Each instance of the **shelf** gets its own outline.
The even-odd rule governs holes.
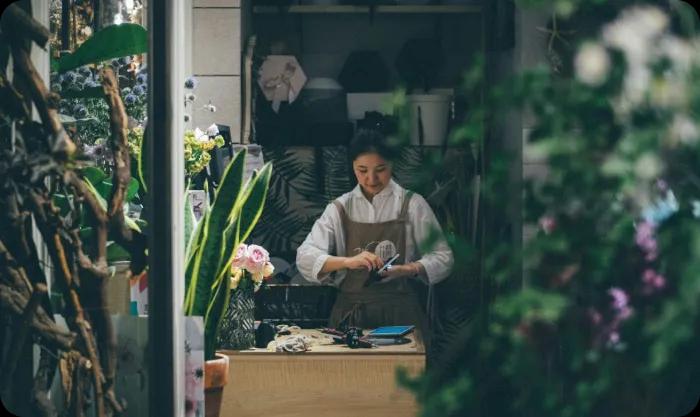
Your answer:
[[[375,6],[375,13],[396,14],[461,14],[480,13],[483,7],[479,4],[461,4],[459,5],[381,5]],[[371,7],[367,6],[341,5],[294,5],[286,7],[266,6],[255,6],[252,11],[257,14],[270,13],[316,14],[325,13],[345,14],[356,13],[369,13]]]

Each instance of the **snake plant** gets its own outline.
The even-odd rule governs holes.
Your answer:
[[[222,319],[228,307],[230,294],[230,281],[229,277],[230,265],[238,245],[248,237],[261,215],[266,198],[272,168],[269,163],[247,181],[244,180],[246,150],[237,153],[225,171],[211,207],[202,217],[192,233],[187,246],[186,263],[186,281],[184,311],[186,315],[203,316],[205,326],[205,360],[214,359],[217,337]]]

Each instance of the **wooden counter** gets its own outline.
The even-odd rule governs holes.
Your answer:
[[[396,384],[396,367],[405,367],[412,376],[417,374],[425,368],[425,355],[423,345],[413,339],[409,344],[363,349],[351,349],[343,345],[314,346],[310,351],[299,353],[284,353],[270,352],[264,349],[254,349],[243,351],[221,351],[230,357],[229,383],[224,389],[221,416],[250,417],[268,416],[283,417],[301,416],[326,417],[353,417],[416,416],[417,409],[413,395]],[[320,334],[314,330],[302,330],[307,334]]]

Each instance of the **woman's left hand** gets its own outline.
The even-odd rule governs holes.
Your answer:
[[[416,262],[402,265],[393,265],[388,269],[380,273],[380,276],[383,276],[382,281],[387,281],[399,278],[412,277],[418,275],[421,271],[420,265]]]

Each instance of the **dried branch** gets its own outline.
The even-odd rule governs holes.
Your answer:
[[[75,144],[65,131],[59,119],[57,110],[48,104],[58,102],[57,96],[49,91],[47,89],[32,62],[27,51],[23,49],[19,42],[11,42],[11,48],[14,66],[15,66],[15,77],[23,81],[27,86],[32,99],[36,107],[43,124],[50,129],[52,136],[49,146],[53,153],[60,159],[65,159],[75,153],[77,149]]]
[[[34,19],[16,4],[9,4],[2,14],[2,26],[4,33],[21,33],[24,38],[29,38],[42,48],[45,48],[51,33],[42,25]]]
[[[13,379],[16,367],[21,355],[25,348],[30,327],[38,308],[42,298],[47,292],[47,287],[42,284],[38,284],[34,289],[16,326],[3,370],[2,382],[0,386],[3,392],[9,387]]]
[[[32,404],[31,404],[34,414],[40,417],[57,417],[57,412],[49,397],[49,393],[58,362],[57,359],[57,350],[49,351],[44,348],[40,352],[40,356],[38,368],[34,380],[34,384],[31,397]]]

